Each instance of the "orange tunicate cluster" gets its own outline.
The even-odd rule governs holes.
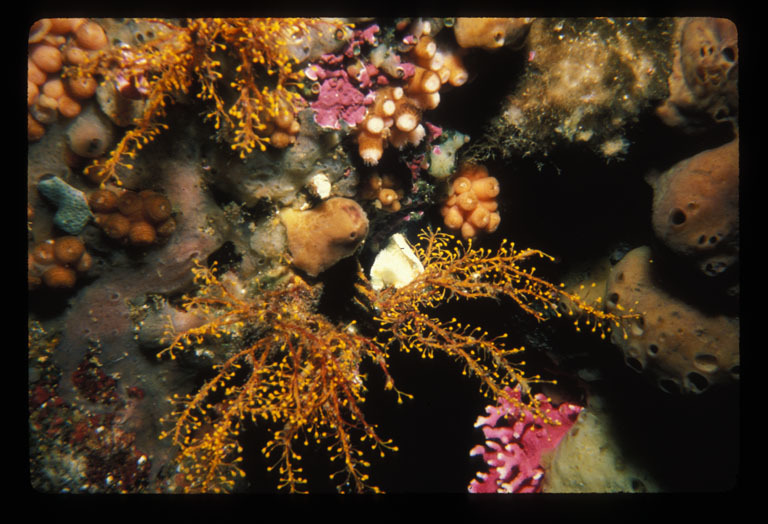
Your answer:
[[[91,209],[94,213],[96,223],[108,237],[135,246],[147,246],[155,243],[160,239],[170,236],[175,229],[176,225],[172,216],[172,205],[166,197],[156,192],[149,190],[138,192],[126,190],[119,194],[107,189],[100,189],[91,193],[88,199]]]
[[[368,179],[367,183],[362,189],[362,197],[367,200],[374,200],[374,206],[381,209],[391,212],[395,212],[401,210],[401,204],[400,200],[404,197],[404,192],[395,179],[390,175],[381,176],[376,173]]]
[[[411,50],[410,55],[417,66],[436,72],[442,85],[448,83],[455,87],[463,85],[468,79],[468,73],[465,67],[458,51],[438,47],[436,42],[431,36],[424,34],[419,39],[415,47]]]
[[[358,143],[360,156],[367,165],[376,165],[381,157],[386,141],[400,150],[408,144],[418,145],[427,133],[421,123],[422,111],[434,109],[440,104],[440,89],[446,82],[458,87],[467,81],[468,74],[457,54],[439,50],[434,40],[429,35],[423,34],[409,54],[415,63],[413,76],[409,78],[405,87],[382,87],[376,93],[376,97],[359,126]]]
[[[104,47],[107,43],[107,37],[102,27],[95,22],[80,18],[39,19],[31,26],[29,35],[28,74],[28,139],[33,142],[45,136],[45,124],[50,124],[57,120],[60,115],[65,118],[73,118],[80,113],[83,101],[93,96],[97,87],[97,82],[90,76],[64,78],[61,73],[64,66],[83,64],[91,53]]]
[[[274,117],[270,119],[269,115],[264,115],[263,119],[266,123],[266,128],[258,133],[263,136],[269,137],[269,143],[274,147],[282,149],[292,145],[296,140],[296,136],[300,130],[300,124],[296,117],[294,110],[289,107],[286,103],[280,103],[280,109]]]
[[[495,177],[489,176],[487,169],[483,166],[468,164],[463,164],[452,183],[448,199],[444,203],[441,209],[445,224],[449,229],[460,230],[464,239],[474,237],[480,231],[492,232],[496,230],[500,222],[496,198],[500,190],[498,181]]]
[[[28,255],[28,289],[34,289],[43,284],[51,288],[72,288],[75,284],[78,273],[84,273],[92,267],[92,258],[85,248],[85,244],[76,236],[64,236],[54,239],[50,239],[36,245]]]

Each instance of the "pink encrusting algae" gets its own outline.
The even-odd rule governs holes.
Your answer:
[[[479,471],[468,487],[471,493],[530,493],[540,491],[541,485],[545,472],[541,466],[541,458],[544,453],[554,450],[576,420],[583,407],[572,403],[563,403],[555,409],[545,395],[540,393],[535,396],[541,404],[541,409],[560,425],[544,423],[526,406],[520,407],[512,403],[504,396],[500,396],[498,405],[486,407],[487,417],[479,416],[474,427],[482,427],[486,440],[485,445],[476,445],[470,452],[471,457],[481,455],[490,469],[487,473]],[[505,388],[506,392],[519,401],[521,397],[520,389]]]

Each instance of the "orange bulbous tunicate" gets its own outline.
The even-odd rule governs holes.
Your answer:
[[[125,237],[129,232],[131,225],[129,219],[118,213],[114,213],[107,216],[102,226],[104,233],[109,237],[113,239],[120,239]]]
[[[53,266],[45,271],[42,276],[42,279],[46,285],[52,288],[70,288],[74,286],[76,279],[76,275],[73,270],[62,266]]]
[[[93,264],[93,260],[90,254],[86,251],[77,263],[75,267],[76,271],[81,273],[90,270]]]
[[[32,49],[30,53],[30,58],[39,69],[46,73],[55,73],[62,69],[62,55],[58,48],[47,44],[37,44]]]
[[[467,220],[470,223],[475,227],[479,229],[485,228],[488,224],[490,220],[490,214],[488,210],[481,206],[476,207],[468,217]]]
[[[498,48],[506,44],[510,44],[516,48],[520,46],[526,37],[532,19],[526,18],[509,18],[457,17],[454,26],[454,35],[458,44],[463,48],[480,47],[490,50]]]
[[[107,44],[107,38],[103,28],[98,24],[94,22],[85,22],[75,31],[75,38],[78,44],[84,48],[90,50],[99,50]]]
[[[107,117],[100,114],[91,107],[79,117],[72,122],[67,129],[66,136],[69,147],[75,154],[84,158],[96,158],[104,154],[111,144],[114,135],[111,121]],[[74,103],[80,105],[76,101],[69,99]]]
[[[36,102],[39,95],[39,89],[37,84],[28,79],[28,87],[27,91],[28,101],[28,107],[33,105]]]
[[[91,76],[82,76],[84,77],[71,78],[73,77],[68,78],[66,86],[69,93],[75,98],[84,99],[90,98],[96,91],[97,87],[97,83]]]
[[[45,265],[55,263],[54,247],[51,242],[44,242],[39,244],[34,247],[32,252],[32,256],[36,262]]]
[[[166,237],[171,235],[175,231],[176,227],[176,223],[173,218],[169,218],[156,226],[157,235],[161,237]]]
[[[117,205],[120,212],[123,215],[130,218],[138,215],[143,211],[143,205],[142,198],[136,193],[132,191],[125,191],[119,196]]]
[[[270,136],[270,144],[274,147],[281,149],[283,149],[293,144],[296,140],[295,136],[286,132],[277,130],[273,132]]]
[[[28,141],[36,141],[41,139],[45,134],[45,127],[36,120],[34,118],[31,114],[28,114]]]
[[[68,265],[77,262],[82,256],[85,251],[85,247],[82,241],[78,238],[74,236],[64,236],[54,240],[54,255],[57,261],[63,265]]]
[[[469,191],[459,194],[456,200],[456,204],[462,209],[466,211],[471,211],[475,209],[478,205],[478,199],[476,195],[472,191]]]
[[[461,233],[464,238],[471,238],[477,236],[477,229],[471,223],[467,221],[461,225]]]
[[[58,117],[58,113],[57,113],[59,104],[57,100],[41,92],[36,102],[30,109],[31,112],[36,120],[43,124],[50,124],[56,121]]]
[[[464,193],[468,191],[472,188],[472,183],[467,177],[461,176],[454,180],[453,185],[453,189],[454,193],[459,194]]]
[[[91,193],[88,198],[89,205],[94,213],[109,213],[114,212],[117,208],[118,196],[113,192],[106,189],[100,189]]]
[[[277,126],[286,130],[290,129],[292,124],[295,119],[293,114],[289,111],[283,111],[276,116],[274,121]]]
[[[150,193],[143,197],[144,214],[152,223],[159,223],[168,219],[171,215],[172,209],[170,201],[164,196],[157,193]]]
[[[397,193],[393,189],[389,188],[384,188],[379,192],[378,197],[379,201],[384,205],[387,206],[393,203],[398,197]]]
[[[50,18],[49,21],[51,23],[50,32],[54,34],[60,35],[64,35],[73,31],[77,22],[82,19],[70,18]]]
[[[30,58],[28,61],[28,80],[39,86],[43,85],[47,79],[46,73],[41,70]]]
[[[82,107],[78,101],[64,94],[59,98],[59,104],[58,108],[61,115],[67,118],[73,118],[81,113]]]
[[[131,224],[128,234],[128,238],[131,244],[142,246],[149,245],[155,242],[157,236],[155,228],[147,222],[142,221]]]
[[[498,180],[494,177],[490,177],[486,169],[482,166],[465,164],[460,169],[451,186],[451,191],[441,210],[446,226],[450,229],[459,229],[464,238],[474,237],[479,231],[492,232],[498,228],[500,221],[496,199],[500,190]]]
[[[480,200],[478,204],[478,205],[483,207],[489,211],[490,212],[494,212],[498,210],[498,202],[495,200]]]
[[[40,19],[35,21],[30,28],[29,33],[28,42],[29,44],[38,43],[44,39],[46,35],[48,35],[51,29],[52,24],[50,19]]]
[[[59,99],[64,93],[64,85],[60,78],[52,78],[44,83],[41,89],[42,93],[54,99]]]
[[[500,223],[500,214],[497,212],[491,212],[489,215],[489,220],[486,229],[489,232],[494,232],[498,227]]]
[[[374,200],[374,206],[378,209],[382,209],[391,212],[398,212],[402,207],[400,200],[405,196],[405,192],[400,188],[396,178],[387,174],[381,176],[377,174],[373,174],[362,188],[361,195],[364,199],[369,199]]]
[[[88,52],[76,45],[72,44],[73,45],[65,45],[63,49],[63,57],[66,63],[73,65],[81,65],[85,63],[88,59]]]
[[[495,177],[488,177],[475,180],[472,184],[472,189],[480,200],[485,200],[492,199],[499,195],[500,189],[498,181]]]
[[[456,206],[451,206],[446,212],[444,217],[444,221],[447,227],[451,229],[458,229],[463,225],[464,219],[461,213]]]

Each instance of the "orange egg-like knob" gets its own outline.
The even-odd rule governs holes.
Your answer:
[[[379,192],[378,197],[379,201],[384,205],[387,206],[391,204],[399,198],[397,194],[394,189],[388,188],[384,188]]]
[[[488,224],[490,219],[490,212],[485,208],[481,206],[477,206],[471,213],[467,219],[468,222],[472,224],[476,228],[481,229],[485,228]]]
[[[106,189],[101,189],[93,192],[89,195],[88,200],[91,210],[95,213],[109,213],[114,212],[117,208],[118,196],[113,192]]]
[[[98,84],[91,76],[83,76],[81,77],[70,77],[67,81],[67,87],[69,92],[73,97],[81,99],[89,98],[94,95]]]
[[[102,227],[103,230],[107,236],[113,239],[117,239],[124,238],[128,233],[131,225],[129,219],[118,213],[113,213],[107,217]]]
[[[118,199],[117,205],[121,214],[127,217],[133,217],[138,216],[142,212],[143,206],[142,198],[137,193],[130,191],[125,191]]]
[[[53,288],[70,288],[74,286],[76,279],[76,275],[73,270],[62,266],[53,266],[43,273],[42,278],[46,285]]]
[[[74,99],[65,94],[60,97],[58,107],[60,114],[66,118],[73,118],[81,113],[82,107],[80,103]]]
[[[77,272],[86,272],[91,268],[93,264],[93,260],[90,254],[86,251],[77,263],[75,267]]]
[[[143,203],[145,215],[148,219],[154,223],[158,223],[163,222],[171,216],[172,208],[170,201],[165,196],[155,193],[151,193],[143,198]]]
[[[462,209],[466,211],[471,211],[475,209],[478,204],[478,200],[474,192],[470,191],[469,192],[461,193],[457,198],[456,202],[458,206]]]
[[[68,265],[77,262],[82,256],[85,251],[85,247],[82,241],[78,238],[74,236],[65,236],[56,239],[54,242],[54,254],[57,261],[63,265]]]
[[[32,61],[40,70],[46,73],[56,73],[61,69],[63,60],[61,53],[57,47],[46,44],[39,44],[34,46],[29,56]]]
[[[486,177],[475,180],[472,184],[472,189],[480,200],[485,200],[492,199],[499,195],[500,189],[498,181],[495,177]]]
[[[146,222],[136,222],[131,225],[128,234],[129,241],[133,244],[139,246],[144,246],[149,245],[155,242],[157,236],[155,228],[150,224]]]
[[[472,182],[467,178],[462,175],[454,180],[453,185],[453,191],[457,194],[461,194],[466,192],[470,190],[472,186]]]
[[[54,248],[52,243],[48,242],[43,242],[34,247],[32,254],[35,261],[41,264],[51,264],[55,262]]]
[[[461,227],[464,221],[462,214],[456,206],[452,206],[448,208],[444,217],[444,221],[447,227],[451,229],[457,229]]]
[[[85,49],[94,50],[102,49],[107,43],[107,38],[103,28],[98,24],[94,22],[87,22],[80,25],[75,32],[75,37],[79,45]]]
[[[157,225],[156,228],[158,236],[165,237],[169,236],[175,231],[176,227],[176,223],[173,218],[170,218]]]

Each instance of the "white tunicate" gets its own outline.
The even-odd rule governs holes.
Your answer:
[[[424,272],[424,267],[402,234],[397,234],[392,236],[388,244],[376,257],[370,271],[371,285],[377,291],[389,286],[393,286],[398,289],[407,285],[419,275]]]
[[[330,196],[332,185],[327,175],[323,173],[318,173],[313,176],[307,186],[308,190],[315,196],[323,200],[326,199]]]

